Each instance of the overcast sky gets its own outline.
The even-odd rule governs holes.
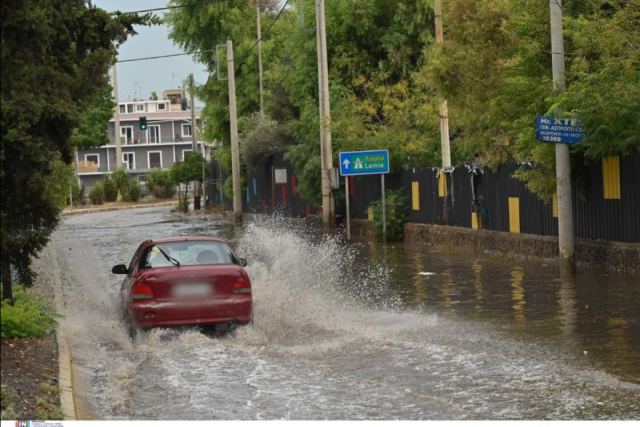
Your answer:
[[[163,90],[178,87],[189,73],[193,73],[197,83],[202,83],[207,80],[208,74],[204,65],[194,62],[190,55],[118,64],[118,88],[120,100],[134,99],[134,97],[148,99],[152,91],[156,91],[160,97]],[[165,25],[149,27],[136,27],[138,34],[130,39],[120,47],[118,56],[120,60],[184,52],[169,39],[169,28]],[[167,5],[167,1],[161,0],[94,0],[93,4],[108,11],[130,11],[163,7]],[[154,12],[160,15],[164,12]]]

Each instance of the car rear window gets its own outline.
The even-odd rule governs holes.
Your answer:
[[[158,243],[147,248],[142,260],[142,268],[170,267],[175,265],[177,260],[181,266],[195,265],[239,264],[228,245],[222,242],[208,241],[179,241],[181,242]]]

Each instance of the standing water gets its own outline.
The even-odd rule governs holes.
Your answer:
[[[539,262],[523,262],[488,256],[465,256],[429,249],[361,243],[347,244],[281,218],[254,222],[235,232],[231,224],[219,219],[178,216],[167,209],[152,208],[66,217],[41,257],[40,270],[57,279],[64,320],[61,326],[68,334],[75,363],[89,380],[84,392],[97,419],[610,419],[640,419],[640,287],[628,276],[591,272],[579,274],[575,283],[559,281],[556,267]],[[128,262],[140,241],[176,235],[214,235],[229,239],[239,255],[249,260],[248,272],[253,284],[255,323],[224,337],[212,338],[194,330],[181,331],[155,330],[129,339],[119,308],[118,293],[122,278],[111,274],[111,265]]]

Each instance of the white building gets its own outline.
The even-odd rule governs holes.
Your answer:
[[[175,163],[183,160],[186,153],[192,151],[192,134],[191,111],[186,99],[184,89],[164,90],[162,100],[144,100],[120,102],[118,106],[120,114],[120,131],[122,158],[122,165],[130,175],[137,177],[141,185],[145,183],[147,174],[154,168],[169,169]],[[116,169],[115,121],[112,117],[108,126],[109,144],[96,148],[77,151],[76,160],[78,175],[87,192],[103,175]],[[139,130],[139,119],[142,115],[147,118],[147,130]],[[200,111],[195,112],[197,128],[201,130]],[[197,150],[201,153],[205,145],[203,141],[197,140]]]

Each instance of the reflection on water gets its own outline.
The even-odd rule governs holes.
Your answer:
[[[392,287],[409,307],[418,307],[460,318],[470,318],[495,324],[527,339],[536,339],[543,343],[549,343],[575,357],[577,362],[594,363],[601,369],[621,379],[640,383],[640,278],[617,273],[600,271],[596,269],[579,268],[575,279],[561,279],[555,261],[513,260],[497,256],[444,252],[428,246],[395,246],[383,249],[379,245],[354,243],[361,251],[362,263],[382,262],[391,269]],[[429,276],[419,274],[424,271],[437,273]]]
[[[512,306],[514,313],[514,318],[518,326],[523,326],[526,321],[524,313],[525,299],[524,290],[522,284],[524,276],[524,272],[520,266],[513,266],[511,272],[511,276],[512,298],[514,303]]]

